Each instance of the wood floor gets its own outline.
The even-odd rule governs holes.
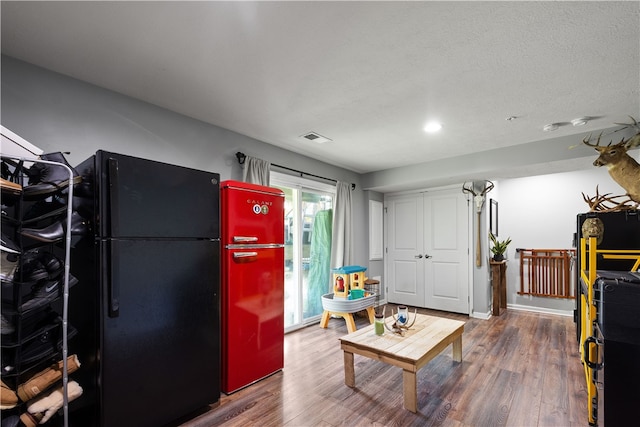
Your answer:
[[[429,310],[418,310],[423,313],[467,321],[463,338],[463,362],[453,362],[450,346],[418,372],[418,411],[415,415],[402,407],[402,369],[355,355],[356,388],[352,389],[344,384],[343,355],[337,338],[348,333],[343,319],[331,319],[327,330],[313,325],[285,336],[285,370],[229,396],[223,394],[218,406],[178,425],[182,427],[235,426],[553,426],[587,426],[587,396],[573,320],[566,317],[509,310],[501,316],[485,320],[474,319],[467,316]],[[356,317],[357,328],[369,325],[366,317]]]

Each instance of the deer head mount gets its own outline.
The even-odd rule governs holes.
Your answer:
[[[483,204],[485,199],[485,194],[489,192],[494,188],[494,184],[490,181],[485,181],[483,189],[479,192],[473,189],[473,183],[468,187],[466,186],[467,182],[463,183],[462,192],[465,193],[469,193],[473,195],[477,213],[481,213]]]
[[[601,146],[600,141],[602,134],[599,135],[595,144],[591,143],[591,135],[583,139],[583,143],[588,146],[592,147],[599,153],[599,157],[592,164],[597,167],[606,166],[611,177],[615,181],[624,189],[625,189],[630,200],[636,204],[640,203],[640,164],[627,153],[629,149],[640,146],[640,124],[632,117],[632,124],[620,124],[629,127],[634,127],[639,131],[632,137],[627,140],[623,139],[618,143],[613,145],[611,140],[607,146]]]
[[[474,201],[476,206],[477,222],[476,229],[477,227],[476,242],[476,266],[481,266],[482,264],[481,244],[480,237],[480,223],[482,208],[485,198],[485,194],[492,190],[494,188],[494,184],[490,181],[485,181],[482,191],[479,192],[473,189],[473,182],[468,188],[465,183],[467,182],[463,183],[462,192],[465,193],[471,193],[474,197]]]

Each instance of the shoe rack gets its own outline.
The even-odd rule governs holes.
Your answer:
[[[74,187],[81,179],[68,164],[61,153],[42,155],[37,160],[2,156],[2,338],[2,364],[0,374],[2,381],[2,419],[15,420],[15,425],[34,425],[42,423],[46,411],[31,410],[36,406],[42,406],[44,402],[53,402],[46,409],[55,414],[46,425],[68,425],[69,401],[81,393],[81,386],[69,380],[69,374],[81,366],[76,356],[69,354],[68,342],[76,335],[75,327],[67,323],[69,290],[78,283],[70,273],[70,248],[75,238],[82,233],[85,222],[73,208]]]

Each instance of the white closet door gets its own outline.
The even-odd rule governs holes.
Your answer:
[[[422,223],[423,212],[422,196],[411,195],[388,199],[387,203],[388,225],[387,268],[386,282],[388,289],[388,301],[393,303],[424,307],[425,292],[424,283]]]
[[[388,197],[386,202],[388,235],[386,281],[388,288],[388,302],[462,313],[469,313],[469,278],[468,206],[463,194],[458,191],[448,190],[442,191]]]
[[[426,193],[424,199],[424,252],[425,284],[425,307],[452,312],[469,313],[469,284],[468,271],[469,265],[468,234],[468,209],[466,200],[462,192]]]

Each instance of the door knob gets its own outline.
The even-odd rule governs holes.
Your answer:
[[[421,259],[423,257],[420,253],[419,255],[414,256],[414,258]]]
[[[427,254],[426,253],[424,257],[427,259],[432,258],[432,256]]]

